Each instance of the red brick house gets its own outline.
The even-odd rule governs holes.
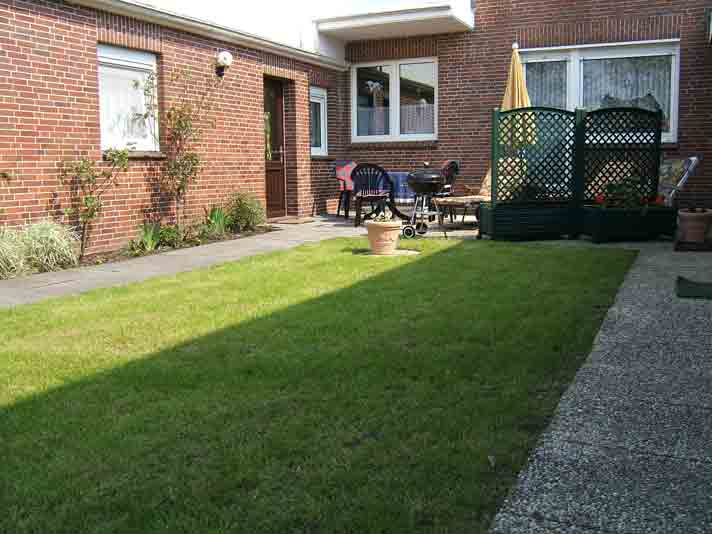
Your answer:
[[[0,172],[10,173],[10,181],[0,184],[0,222],[16,225],[51,215],[65,194],[57,184],[61,163],[82,153],[98,159],[109,146],[133,147],[130,171],[110,196],[90,247],[95,251],[117,248],[133,237],[146,214],[172,209],[149,179],[162,165],[161,147],[150,141],[142,127],[128,127],[120,117],[142,103],[122,81],[154,72],[159,85],[159,111],[177,95],[169,73],[188,64],[199,70],[213,67],[217,53],[228,50],[235,58],[218,93],[214,127],[199,150],[208,164],[188,192],[190,216],[200,218],[204,207],[218,202],[233,190],[251,191],[264,200],[271,215],[307,215],[333,209],[338,197],[336,181],[329,177],[329,163],[338,158],[377,163],[390,170],[409,170],[424,160],[459,159],[465,179],[477,184],[488,167],[491,110],[501,101],[512,43],[518,41],[534,105],[596,108],[605,99],[663,108],[666,120],[665,147],[666,155],[712,157],[712,69],[707,4],[701,0],[479,0],[464,14],[448,5],[315,21],[317,52],[309,52],[215,25],[121,0],[5,0],[0,3]],[[705,163],[692,185],[698,198],[712,205],[712,172]],[[271,127],[272,161],[265,161],[264,111],[283,118]]]

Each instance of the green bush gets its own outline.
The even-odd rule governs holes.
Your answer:
[[[66,226],[48,220],[25,227],[21,232],[21,239],[24,245],[25,260],[30,269],[42,272],[48,272],[70,267],[77,265],[79,254],[79,238],[71,229]]]
[[[184,241],[184,231],[182,227],[178,225],[168,225],[160,227],[159,238],[159,245],[171,248],[177,248],[181,247]]]
[[[266,221],[266,215],[265,210],[261,203],[257,198],[250,194],[236,192],[230,198],[228,204],[228,213],[231,219],[233,228],[239,232],[250,231],[255,229]]]
[[[8,279],[23,274],[27,268],[25,260],[24,246],[19,232],[11,229],[0,228],[0,279]]]

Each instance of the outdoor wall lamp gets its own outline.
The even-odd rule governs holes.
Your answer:
[[[233,63],[234,59],[232,54],[228,51],[222,51],[217,54],[216,61],[216,75],[221,78],[224,77],[226,69],[230,67]]]

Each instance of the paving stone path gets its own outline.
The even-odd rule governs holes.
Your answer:
[[[297,225],[277,224],[274,232],[155,255],[92,267],[86,267],[10,280],[0,281],[0,309],[36,302],[49,298],[81,293],[94,289],[128,284],[145,280],[149,278],[189,271],[231,261],[258,254],[292,248],[305,243],[338,237],[345,237],[365,234],[364,228],[354,228],[353,223],[333,218],[316,218],[315,222]]]
[[[539,534],[652,533],[679,534],[712,533],[712,301],[679,300],[673,292],[677,274],[712,282],[712,254],[673,253],[669,243],[643,245],[639,258],[627,278],[600,331],[591,354],[560,403],[557,413],[494,523],[492,534]]]

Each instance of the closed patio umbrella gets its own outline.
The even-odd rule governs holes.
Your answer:
[[[502,112],[503,111],[519,108],[531,107],[531,102],[526,86],[523,68],[518,50],[518,43],[512,45],[513,50],[510,65],[509,74],[504,96],[501,107]]]
[[[509,74],[502,103],[500,109],[503,111],[508,111],[513,109],[531,107],[531,102],[526,85],[523,68],[518,50],[518,43],[512,45],[512,54],[510,64]],[[530,144],[534,142],[535,135],[532,124],[528,122],[523,124],[521,129],[517,129],[513,133],[519,139],[513,140],[513,144]],[[491,200],[491,169],[488,169],[478,196],[483,200]]]

